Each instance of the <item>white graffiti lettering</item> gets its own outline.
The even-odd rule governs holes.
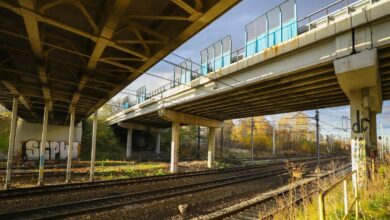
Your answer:
[[[67,159],[68,155],[68,150],[69,146],[67,142],[63,141],[49,141],[45,143],[45,159],[48,160],[63,160]],[[21,154],[22,160],[37,160],[39,159],[39,155],[40,141],[34,140],[28,140],[26,141],[22,141]],[[73,142],[73,153],[72,157],[73,159],[77,159],[78,155],[79,143],[77,142]]]

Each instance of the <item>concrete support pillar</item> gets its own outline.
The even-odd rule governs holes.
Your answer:
[[[196,159],[199,160],[200,156],[200,137],[201,139],[200,134],[201,136],[200,130],[200,126],[198,126],[197,131],[197,144],[196,155]]]
[[[377,135],[376,134],[376,121],[375,112],[370,111],[370,108],[364,106],[363,100],[367,98],[365,95],[366,91],[364,90],[358,90],[354,91],[351,91],[350,95],[351,115],[351,149],[352,165],[352,169],[358,171],[358,180],[360,184],[365,184],[369,173],[372,172],[372,167],[369,161],[370,160],[370,156],[374,156],[376,149],[376,135],[373,140],[373,134]]]
[[[220,158],[222,161],[223,155],[223,146],[224,142],[223,137],[223,129],[224,131],[223,127],[221,127],[221,131],[220,146]]]
[[[350,100],[351,120],[351,146],[352,170],[356,170],[358,174],[357,180],[359,187],[364,187],[367,183],[369,173],[373,173],[374,169],[374,161],[377,153],[376,120],[376,114],[382,111],[382,100],[380,75],[378,71],[378,58],[376,49],[369,49],[347,56],[342,57],[334,61],[334,65],[337,78],[341,88]]]
[[[12,169],[12,165],[14,153],[15,141],[17,123],[18,117],[17,118],[18,104],[18,97],[14,97],[13,99],[13,103],[11,119],[10,133],[9,144],[8,152],[7,165],[5,187],[6,190],[10,188],[11,184]]]
[[[43,121],[42,136],[40,146],[40,155],[39,160],[40,158],[39,167],[39,172],[38,181],[38,185],[43,185],[44,166],[45,162],[46,141],[47,137],[47,133],[48,119],[49,111],[50,101],[47,100],[45,103]]]
[[[380,158],[382,159],[384,158],[384,154],[387,152],[385,152],[386,148],[385,150],[384,139],[385,139],[383,135],[383,122],[381,122],[381,134],[380,138],[381,136],[380,140],[381,144],[380,145]]]
[[[71,166],[73,154],[73,146],[74,132],[75,114],[75,108],[73,105],[70,110],[71,110],[70,114],[70,118],[69,135],[69,141],[67,164],[66,178],[65,182],[68,183],[70,182],[71,176]]]
[[[158,154],[160,154],[160,141],[161,135],[162,134],[158,133],[156,135],[156,154],[160,155]]]
[[[178,165],[179,149],[179,145],[180,141],[179,137],[180,133],[180,123],[177,121],[173,121],[172,124],[172,131],[171,150],[171,157],[170,172],[173,173],[177,173],[178,171]]]
[[[97,127],[97,122],[98,110],[96,110],[94,114],[93,123],[92,140],[91,153],[91,157],[90,174],[90,181],[94,181],[95,163],[96,149],[96,145]]]
[[[208,168],[214,168],[215,152],[216,133],[216,128],[211,128],[210,126],[209,130],[208,141],[208,160],[207,164]]]
[[[130,128],[128,128],[127,133],[127,137],[126,152],[126,158],[128,161],[131,157],[132,151],[132,131],[134,131]]]

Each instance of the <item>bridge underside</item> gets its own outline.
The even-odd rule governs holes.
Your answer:
[[[168,109],[203,117],[221,121],[229,119],[240,118],[261,115],[266,115],[331,107],[349,105],[349,100],[342,90],[336,77],[333,63],[325,63],[314,68],[302,70],[269,80],[263,80],[259,83],[239,88],[234,91],[196,100],[193,100],[189,103],[182,103]],[[382,92],[383,100],[390,100],[390,48],[383,48],[379,50],[379,62],[382,85]],[[129,122],[138,123],[155,127],[170,127],[171,123],[160,118],[157,111],[127,120]]]
[[[13,97],[18,95],[20,104],[18,115],[29,122],[42,122],[43,110],[47,102],[50,110],[49,124],[67,124],[69,112],[72,106],[76,108],[76,123],[88,116],[140,75],[215,19],[236,4],[240,0],[198,0],[194,1],[180,0],[144,0],[140,1],[118,0],[49,1],[17,0],[0,1],[0,104],[11,110]]]

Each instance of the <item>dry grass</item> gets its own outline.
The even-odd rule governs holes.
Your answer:
[[[387,157],[379,166],[374,180],[370,181],[366,190],[360,192],[360,218],[365,219],[390,219],[390,157],[388,154]],[[304,220],[318,219],[318,193],[314,193],[311,199],[306,198],[301,202],[299,206],[291,206],[285,209],[274,217],[274,219],[306,219]],[[328,194],[325,199],[326,217],[328,219],[342,219],[344,214],[343,191],[343,186],[341,183],[336,189]],[[293,190],[284,197],[278,199],[279,208],[285,206],[293,202],[295,195],[307,195],[310,191],[310,187],[305,186],[297,190]],[[339,177],[333,175],[325,181],[318,181],[316,186],[323,190],[336,182]],[[353,187],[350,180],[347,187],[348,189],[348,197],[349,205],[353,198]],[[334,163],[327,169],[336,169],[339,165]],[[354,213],[350,214],[349,219],[355,219]],[[290,169],[298,169],[295,167],[290,167]]]

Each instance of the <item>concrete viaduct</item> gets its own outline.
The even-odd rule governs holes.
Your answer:
[[[182,0],[147,0],[137,1],[125,0],[45,1],[23,0],[0,1],[0,103],[12,112],[12,117],[5,188],[10,187],[12,161],[19,145],[15,140],[28,139],[36,139],[40,141],[39,151],[37,157],[40,161],[38,185],[43,184],[43,173],[47,150],[48,140],[62,139],[66,136],[68,155],[73,155],[71,147],[81,130],[74,125],[94,114],[91,166],[91,180],[93,180],[96,137],[97,110],[130,83],[168,54],[239,2],[239,0],[196,0],[192,1]],[[71,157],[68,156],[67,183],[70,179]],[[15,132],[20,130],[25,132]]]
[[[308,26],[309,30],[289,40],[231,64],[208,74],[164,92],[118,113],[109,118],[109,124],[128,123],[129,127],[139,125],[157,128],[172,127],[171,172],[178,172],[179,129],[181,125],[197,125],[209,127],[208,164],[211,168],[214,161],[215,129],[223,126],[223,120],[239,118],[346,105],[350,105],[351,112],[352,144],[352,155],[353,169],[359,168],[359,176],[364,174],[366,167],[366,156],[376,151],[376,114],[382,111],[382,100],[390,100],[390,0],[372,1],[366,0],[350,6],[312,22]]]

